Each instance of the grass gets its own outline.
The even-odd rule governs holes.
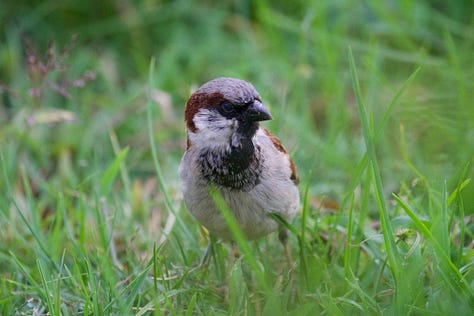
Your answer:
[[[474,109],[472,52],[474,48],[472,6],[468,1],[452,5],[416,1],[314,2],[223,2],[218,5],[181,0],[156,3],[106,2],[102,5],[93,2],[54,4],[48,0],[40,4],[20,1],[3,5],[1,14],[0,85],[0,312],[5,315],[111,315],[223,315],[286,315],[368,315],[470,315],[474,309],[474,185]],[[229,265],[230,245],[217,240],[207,268],[198,268],[210,237],[183,206],[177,167],[185,146],[183,106],[193,88],[211,78],[223,75],[249,79],[257,87],[275,119],[265,124],[281,138],[297,164],[301,182],[302,210],[292,223],[282,223],[289,228],[293,267],[288,267],[276,234],[254,242],[235,238],[243,256]],[[240,234],[224,204],[222,210],[238,238]]]

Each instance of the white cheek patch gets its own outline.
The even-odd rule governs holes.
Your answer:
[[[238,126],[237,120],[225,118],[215,111],[206,109],[202,109],[197,113],[195,115],[193,121],[197,129],[195,133],[190,132],[189,135],[191,142],[196,145],[210,148],[215,147],[229,146],[229,141]]]

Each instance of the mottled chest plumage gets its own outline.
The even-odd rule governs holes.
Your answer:
[[[263,158],[260,147],[255,145],[249,140],[241,143],[240,146],[231,146],[226,150],[205,150],[200,153],[198,160],[202,175],[209,183],[233,189],[247,191],[255,187],[259,182],[259,178],[263,168]]]

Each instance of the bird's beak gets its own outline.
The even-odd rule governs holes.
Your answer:
[[[272,118],[271,114],[269,112],[263,105],[260,101],[256,100],[254,100],[249,106],[246,111],[247,113],[248,118],[253,121],[260,121],[271,120]]]

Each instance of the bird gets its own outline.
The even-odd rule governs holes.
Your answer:
[[[237,78],[219,77],[205,83],[192,94],[187,101],[184,113],[187,135],[186,149],[179,165],[178,172],[182,182],[184,202],[188,210],[212,235],[224,240],[233,241],[234,237],[211,194],[211,190],[216,190],[226,203],[246,239],[251,240],[257,239],[279,230],[278,236],[284,247],[287,260],[292,260],[287,241],[288,237],[286,229],[281,222],[277,222],[272,214],[291,222],[300,207],[300,197],[298,188],[299,178],[293,161],[279,139],[259,123],[272,119],[270,112],[263,104],[259,94],[251,83]]]

